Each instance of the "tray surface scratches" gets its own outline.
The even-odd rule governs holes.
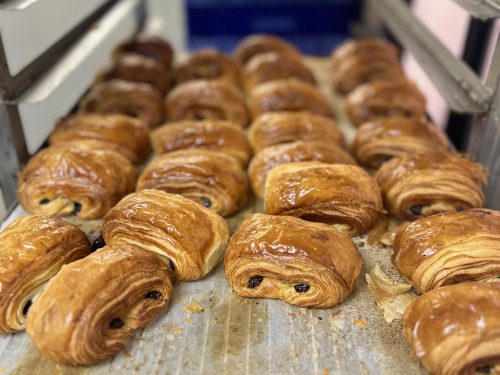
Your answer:
[[[280,300],[242,298],[231,291],[225,279],[222,264],[199,282],[177,282],[169,307],[154,321],[137,333],[124,352],[97,366],[74,368],[54,364],[37,353],[26,333],[0,336],[0,374],[36,375],[41,374],[90,374],[94,375],[129,374],[189,375],[194,374],[312,374],[316,375],[339,374],[359,374],[410,375],[427,373],[412,357],[402,336],[400,319],[387,323],[367,285],[364,273],[371,272],[378,263],[383,271],[394,283],[404,281],[391,263],[392,248],[368,244],[366,235],[354,238],[363,258],[363,269],[353,292],[344,302],[330,309],[308,309],[291,306]],[[328,80],[323,79],[328,66],[323,59],[307,59],[324,86],[323,90],[334,104],[335,100],[329,92]],[[229,220],[232,231],[253,212],[262,211],[262,201],[250,201],[245,210]],[[338,99],[336,102],[337,120],[349,143],[354,133],[351,125],[345,123],[345,114],[340,112]],[[96,235],[92,224],[87,230],[92,237]],[[23,212],[17,209],[14,215],[19,216]]]

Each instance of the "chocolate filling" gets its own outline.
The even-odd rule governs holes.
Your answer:
[[[24,316],[26,316],[30,307],[31,307],[32,303],[32,301],[30,300],[28,300],[25,305],[22,312]]]
[[[157,291],[151,291],[147,293],[146,292],[145,298],[149,299],[153,299],[157,300],[162,298],[162,296],[161,292]]]
[[[119,329],[123,327],[124,326],[124,322],[119,318],[116,318],[110,321],[109,328],[114,329]]]
[[[247,287],[252,289],[255,288],[260,285],[263,280],[263,277],[261,276],[255,276],[251,278],[250,278],[248,282]]]
[[[168,266],[170,269],[170,270],[175,272],[176,268],[173,262],[171,262],[173,261],[169,259],[168,262]]]
[[[410,212],[415,215],[420,215],[423,207],[423,205],[415,205],[411,207],[410,208]]]
[[[474,370],[478,373],[480,373],[489,374],[491,371],[491,367],[490,365],[486,365],[484,366],[478,367]]]
[[[74,212],[76,213],[80,212],[82,207],[81,203],[77,202],[74,202]]]
[[[45,198],[43,198],[43,199],[39,201],[40,206],[41,205],[45,205],[49,203],[50,202],[49,199]]]
[[[211,207],[212,203],[211,203],[210,199],[209,199],[205,197],[201,197],[200,200],[203,206],[207,208]]]
[[[294,289],[299,293],[306,293],[310,288],[309,284],[301,283],[299,284],[294,285]]]
[[[93,241],[91,245],[91,252],[93,252],[100,248],[104,247],[106,245],[104,240],[101,234],[100,236]]]

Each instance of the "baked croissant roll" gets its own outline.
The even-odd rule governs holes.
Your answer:
[[[424,154],[404,155],[394,158],[383,164],[377,173],[376,178],[382,190],[386,209],[396,217],[412,220],[422,216],[428,216],[436,213],[482,207],[484,202],[484,195],[482,191],[482,183],[486,182],[487,174],[482,166],[469,160],[464,156],[452,153],[435,152]]]
[[[253,190],[258,197],[264,197],[264,192],[266,177],[270,170],[282,164],[293,162],[316,161],[325,163],[340,164],[356,164],[352,157],[337,145],[323,141],[298,141],[290,143],[277,145],[265,148],[255,155],[249,167],[249,174]]]
[[[347,94],[361,84],[374,81],[395,81],[404,80],[405,76],[399,60],[399,54],[396,48],[391,44],[382,40],[367,38],[366,39],[352,40],[345,43],[337,49],[333,51],[331,59],[332,63],[332,77],[334,89],[340,93]]]
[[[246,174],[237,160],[231,156],[221,152],[197,149],[186,149],[164,154],[154,159],[151,163],[141,174],[137,183],[137,191],[145,189],[158,189],[174,194],[178,194],[190,199],[206,207],[223,216],[229,216],[241,209],[247,199],[248,183]]]
[[[143,327],[162,312],[173,291],[170,271],[160,258],[150,252],[128,244],[121,244],[117,246],[105,246],[83,259],[66,266],[52,279],[31,308],[27,321],[27,331],[38,351],[48,358],[58,363],[69,365],[93,365],[105,360],[124,349],[136,329]]]
[[[81,101],[78,108],[83,112],[121,114],[136,117],[143,121],[150,127],[155,127],[161,122],[162,116],[162,99],[160,93],[153,87],[149,84],[119,80],[112,80],[94,85],[91,89]]]
[[[459,374],[469,375],[480,374],[498,374],[500,370],[500,306],[500,283],[468,282],[435,289],[424,294],[412,302],[406,311],[403,318],[403,333],[412,350],[413,355],[420,360],[426,369],[432,374],[438,375]]]
[[[232,236],[225,256],[224,265],[225,275],[230,287],[238,294],[245,297],[261,297],[282,299],[290,304],[305,307],[326,308],[336,305],[346,298],[353,288],[361,269],[362,259],[355,245],[349,237],[325,224],[306,222],[300,219],[288,216],[279,217],[261,214],[254,214],[245,221]]]
[[[424,119],[410,118],[384,118],[362,123],[356,133],[352,146],[352,150],[356,158],[360,164],[370,167],[377,168],[383,163],[393,157],[404,154],[423,153],[432,152],[436,150],[442,151],[446,151],[448,147],[448,140],[444,132],[434,124],[428,122]]]
[[[192,120],[225,120],[235,122],[244,127],[248,122],[248,116],[244,97],[238,88],[229,82],[221,80],[201,80],[186,82],[178,86],[169,93],[164,103],[164,111],[169,121]]]
[[[316,81],[313,73],[301,60],[289,54],[276,52],[271,52],[260,54],[253,57],[245,66],[242,73],[243,82],[246,89],[249,90],[258,84],[270,81],[280,80],[292,78],[315,85]]]
[[[421,118],[425,116],[426,110],[426,102],[425,98],[416,86],[412,82],[406,81],[375,81],[359,86],[347,96],[346,105],[346,111],[353,124],[358,125],[366,121],[391,117]]]
[[[174,54],[173,49],[167,41],[157,36],[143,34],[139,34],[120,43],[113,51],[113,58],[118,58],[124,54],[136,54],[146,56],[154,59],[160,62],[168,69],[171,67]]]
[[[65,116],[58,121],[50,137],[49,141],[50,145],[69,145],[80,147],[85,143],[90,148],[110,149],[116,151],[124,156],[134,164],[139,164],[145,160],[151,152],[151,148],[148,125],[138,119],[127,116],[115,114],[79,114]]]
[[[100,218],[124,196],[134,190],[136,177],[133,165],[123,156],[114,151],[98,149],[94,150],[83,149],[67,146],[52,146],[42,150],[33,157],[29,161],[19,174],[17,190],[18,201],[27,212],[39,215],[62,216],[75,214],[82,219],[95,219]]]
[[[423,293],[435,288],[470,280],[486,281],[497,278],[500,274],[500,212],[486,209],[473,209],[460,212],[444,213],[420,219],[411,223],[397,233],[394,244],[393,262],[404,276],[408,279],[417,290]]]
[[[364,233],[374,225],[378,216],[383,210],[382,200],[379,188],[375,180],[363,170],[355,165],[333,164],[328,164],[317,162],[300,162],[283,164],[272,169],[267,176],[264,201],[266,214],[296,216],[305,220],[328,223],[337,229],[352,236]]]
[[[212,80],[216,79],[225,80],[237,86],[239,82],[239,68],[237,63],[232,58],[227,56],[223,53],[213,49],[205,49],[193,53],[178,65],[176,71],[177,83],[181,83],[192,80]]]
[[[114,59],[99,71],[96,76],[95,81],[97,83],[116,79],[121,80],[147,83],[156,88],[161,95],[164,95],[174,86],[175,82],[172,72],[159,61],[146,56],[131,54],[126,54]]]
[[[371,55],[373,60],[385,60],[395,62],[393,63],[399,62],[399,52],[395,45],[385,40],[377,38],[358,38],[354,39],[348,39],[332,51],[331,58],[331,63],[334,70],[335,70],[347,60],[352,57],[363,55]]]
[[[63,265],[84,257],[90,253],[90,244],[84,233],[77,227],[60,219],[42,216],[26,216],[16,220],[3,230],[0,235],[0,332],[5,333],[18,331],[24,329],[27,314],[31,309],[32,303],[42,290],[46,282],[58,272]]]
[[[148,189],[129,195],[120,201],[106,216],[103,223],[103,237],[106,243],[112,245],[133,244],[157,254],[163,259],[179,280],[194,280],[202,278],[221,261],[229,239],[229,228],[223,218],[214,212],[182,196],[170,194],[160,190],[152,190]]]
[[[294,46],[287,41],[274,35],[258,34],[254,34],[242,39],[235,48],[234,55],[236,61],[243,65],[244,65],[253,57],[259,54],[270,52],[279,52],[288,54],[299,58],[303,55]]]
[[[238,124],[232,122],[219,120],[204,120],[200,121],[184,121],[176,123],[172,123],[161,127],[152,132],[151,137],[154,150],[160,154],[183,149],[197,148],[223,152],[234,157],[240,161],[241,165],[245,167],[252,155],[252,149],[244,132]]]
[[[321,140],[325,142],[341,146],[343,145],[343,136],[337,128],[335,121],[330,118],[313,114],[308,112],[270,112],[261,115],[253,121],[249,130],[248,135],[249,141],[256,153],[263,149],[270,146],[302,140],[303,141],[317,141]]]
[[[330,105],[327,100],[319,90],[310,84],[293,79],[287,79],[285,80],[271,81],[260,84],[252,89],[249,94],[248,101],[248,108],[253,120],[262,113],[269,112],[288,111],[292,112],[303,111],[309,112],[328,117],[332,115]]]

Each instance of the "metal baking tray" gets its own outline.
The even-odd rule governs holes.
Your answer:
[[[295,307],[279,300],[242,298],[231,291],[225,279],[222,264],[202,280],[194,282],[176,282],[174,295],[167,309],[143,330],[138,331],[126,349],[114,357],[96,366],[74,368],[55,364],[39,355],[32,345],[26,332],[0,336],[0,374],[94,374],[98,375],[121,374],[159,374],[163,375],[218,374],[303,374],[325,375],[332,374],[369,374],[400,375],[427,374],[421,365],[411,358],[409,350],[401,334],[401,321],[395,320],[389,324],[384,319],[382,310],[378,308],[365,280],[365,273],[371,271],[377,263],[394,282],[404,281],[391,263],[392,248],[369,244],[365,235],[354,238],[363,258],[363,270],[351,295],[339,305],[328,309],[312,309]],[[349,123],[343,110],[343,99],[330,94],[328,60],[308,57],[307,62],[313,69],[323,90],[334,107],[339,128],[349,144],[354,136],[354,128]],[[262,211],[262,202],[252,199],[242,212],[228,220],[233,231],[250,213]],[[99,229],[99,221],[86,223],[84,229],[92,238]],[[24,213],[19,206],[9,217],[8,222]],[[193,312],[193,300],[202,306],[203,312]]]

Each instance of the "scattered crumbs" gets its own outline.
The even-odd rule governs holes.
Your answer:
[[[209,301],[212,302],[213,301],[212,298],[209,298]]]
[[[174,333],[176,334],[180,334],[182,333],[184,329],[183,327],[178,327],[178,326],[174,328]]]
[[[190,304],[184,307],[184,312],[187,313],[200,313],[204,311],[204,310],[203,306],[193,299]]]
[[[404,283],[395,283],[386,275],[382,271],[378,262],[371,273],[366,273],[365,275],[370,291],[375,298],[378,307],[382,309],[384,313],[384,318],[389,324],[395,319],[401,319],[406,309],[410,303],[415,297],[410,293],[411,285]]]
[[[217,319],[213,319],[212,322],[212,324],[218,324],[218,323]]]
[[[318,317],[319,321],[320,320],[324,319],[322,317]]]
[[[386,234],[389,227],[389,219],[387,215],[383,214],[379,214],[377,220],[375,224],[368,233],[367,238],[367,244],[372,245],[382,243],[381,238]]]
[[[360,241],[359,244],[360,247],[363,247],[367,244],[363,241]]]
[[[330,375],[330,372],[328,368],[324,368],[322,372],[322,375]]]
[[[176,348],[176,346],[174,345],[168,345],[169,350],[175,350]]]
[[[166,335],[166,339],[169,341],[173,341],[174,339],[174,335],[173,335],[169,333],[169,334]]]
[[[263,321],[262,318],[259,318],[256,320],[260,323]]]
[[[133,357],[133,353],[127,350],[124,350],[123,353],[125,355],[128,357]]]
[[[256,302],[256,305],[260,304],[258,303],[260,302]]]
[[[353,320],[352,324],[353,326],[363,328],[368,326],[368,324],[364,319],[360,318],[357,318]]]
[[[193,323],[191,318],[192,317],[188,316],[185,318],[185,322],[190,325]]]

